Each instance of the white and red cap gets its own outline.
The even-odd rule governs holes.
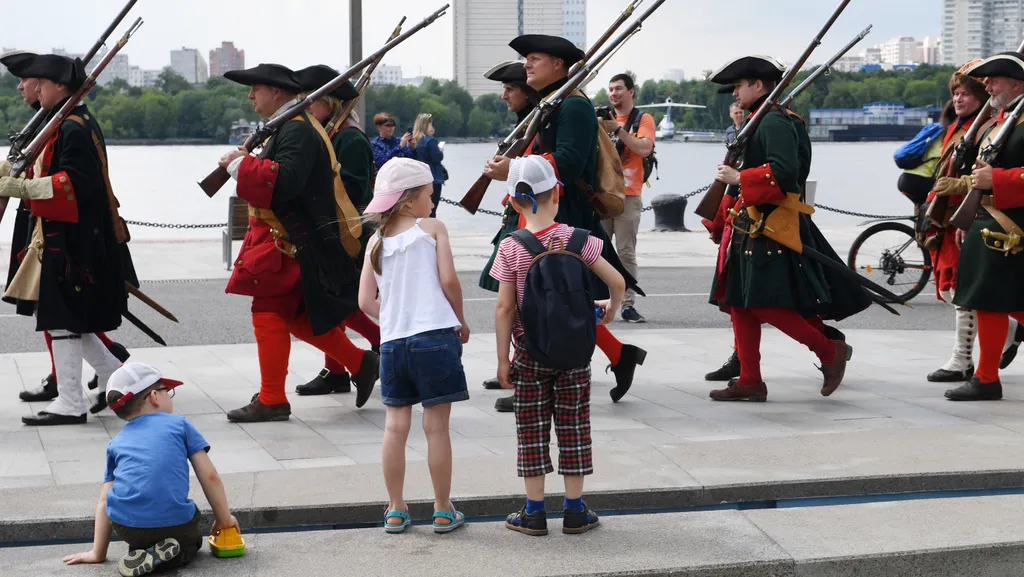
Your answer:
[[[429,166],[424,163],[413,159],[396,157],[389,160],[382,166],[376,177],[373,198],[364,211],[364,214],[382,213],[392,208],[398,201],[405,191],[418,188],[433,183],[434,179]]]
[[[533,204],[533,213],[537,213],[537,204],[535,196],[553,190],[560,184],[552,164],[541,156],[529,155],[510,160],[507,184],[508,189],[507,194],[515,198],[531,200]],[[528,184],[531,190],[528,194],[517,192],[517,187],[521,183]]]
[[[112,374],[107,383],[107,392],[115,391],[121,393],[122,397],[116,402],[110,405],[110,410],[117,410],[135,396],[141,393],[150,387],[159,383],[168,389],[172,389],[184,383],[180,381],[164,378],[160,372],[152,366],[140,363],[127,363],[122,365]]]

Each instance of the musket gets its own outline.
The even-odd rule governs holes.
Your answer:
[[[655,0],[654,4],[632,22],[607,46],[599,54],[571,68],[576,71],[560,89],[540,103],[513,131],[510,135],[500,142],[497,155],[509,158],[517,158],[523,155],[530,143],[557,110],[563,101],[575,92],[600,64],[606,60],[618,47],[640,29],[643,24],[666,0]],[[482,175],[460,201],[461,206],[471,214],[476,213],[492,179],[486,175]]]
[[[162,346],[166,346],[166,343],[163,338],[139,319],[132,313],[126,309],[122,313],[123,317],[138,328],[145,334]]]
[[[727,145],[728,151],[722,164],[735,168],[738,164],[746,145],[764,117],[773,107],[778,106],[778,100],[782,93],[794,80],[799,71],[809,58],[812,52],[821,44],[821,40],[848,5],[851,0],[843,0],[832,14],[824,26],[768,97],[758,109],[737,136],[733,143]],[[718,211],[727,188],[726,184],[716,179],[710,186],[695,211],[696,214],[708,220],[713,221]]]
[[[1024,111],[1024,96],[1005,118],[996,136],[979,153],[978,158],[989,165],[996,159],[1012,133],[1016,127],[1018,119]],[[951,224],[962,230],[969,230],[975,218],[981,202],[982,191],[976,188],[972,188],[950,220]]]
[[[16,151],[9,176],[14,177],[20,177],[31,166],[60,126],[92,89],[95,85],[98,78],[112,60],[128,42],[143,23],[140,17],[101,60],[74,94],[66,100],[63,106],[35,136],[29,144],[22,150]]]
[[[612,53],[602,62],[593,71],[581,84],[581,89],[593,81],[604,67],[617,53],[622,47],[641,30],[638,28],[632,32],[629,36],[624,39],[622,43],[618,45]]]
[[[625,21],[631,16],[644,0],[632,0],[629,4],[620,14],[592,46],[588,50],[585,54],[584,58],[571,67],[568,74],[569,77],[574,76],[585,63],[591,60]]]
[[[955,146],[948,166],[954,167],[953,175],[958,175],[968,172],[971,163],[969,154],[981,128],[989,119],[994,111],[994,105],[991,97],[978,113],[971,127]],[[925,216],[936,226],[943,227],[950,200],[949,196],[937,196],[931,202]],[[1024,41],[1017,48],[1018,53],[1024,54]],[[978,207],[976,203],[974,209],[969,214],[972,221]],[[966,219],[966,215],[960,218]]]
[[[412,28],[390,41],[378,50],[354,65],[330,82],[310,94],[303,100],[293,105],[271,119],[248,137],[242,146],[247,153],[252,152],[288,122],[310,107],[315,101],[333,91],[376,60],[383,57],[386,53],[438,19],[446,12],[451,4],[446,4]],[[225,168],[219,167],[198,184],[209,197],[213,197],[230,179],[230,175]]]
[[[24,148],[38,128],[44,121],[48,111],[46,109],[40,108],[29,122],[20,132],[9,135],[10,145],[9,159],[13,164],[14,158],[18,151]],[[116,28],[123,20],[134,6],[138,0],[130,0],[115,18],[93,46],[83,58],[83,65],[87,66],[99,51]],[[0,216],[2,216],[2,210],[0,210]]]
[[[349,116],[355,108],[365,89],[369,84],[373,73],[378,65],[382,62],[383,55],[365,68],[360,78],[354,87],[360,96],[352,99],[331,117],[325,126],[325,130],[329,137],[333,137],[336,133],[342,124]],[[404,15],[401,20],[394,30],[389,38],[389,41],[393,40],[401,34],[401,30],[406,18]]]
[[[848,44],[825,63],[820,66],[811,74],[797,87],[778,104],[784,108],[788,108],[797,97],[808,87],[820,77],[828,72],[834,64],[862,40],[868,35],[873,25],[869,25]]]

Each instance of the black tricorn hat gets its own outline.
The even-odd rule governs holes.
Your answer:
[[[730,94],[734,92],[736,86],[733,82],[729,84],[726,84],[720,87],[717,91],[718,94]]]
[[[300,86],[303,92],[312,92],[319,89],[341,75],[340,72],[326,65],[314,65],[295,72],[294,75]],[[346,81],[338,87],[328,94],[337,98],[342,101],[347,101],[358,97],[359,95],[354,86],[350,81]]]
[[[510,84],[525,84],[527,80],[527,75],[523,61],[506,61],[496,65],[490,69],[484,74],[485,78],[494,81]]]
[[[973,66],[965,73],[969,76],[977,78],[998,77],[1005,77],[1014,79],[1024,81],[1024,61],[1019,53],[1013,52],[1004,52],[992,56]]]
[[[71,59],[65,56],[52,54],[34,56],[24,67],[21,71],[21,77],[46,79],[65,86],[72,91],[78,90],[84,83],[87,77],[83,63],[80,58]]]
[[[19,78],[23,78],[23,72],[38,55],[27,51],[12,51],[0,55],[0,65],[4,65],[12,75]]]
[[[728,63],[709,79],[716,84],[733,84],[742,79],[756,79],[773,82],[781,80],[785,71],[785,66],[773,58],[761,55],[743,56]]]
[[[286,67],[275,64],[262,63],[253,68],[225,72],[224,77],[229,80],[246,86],[261,85],[272,86],[296,94],[303,91],[295,77],[294,72]]]
[[[544,53],[564,60],[567,67],[571,66],[585,57],[585,53],[571,42],[564,38],[550,35],[528,34],[517,37],[508,44],[511,48],[524,57],[531,53]]]

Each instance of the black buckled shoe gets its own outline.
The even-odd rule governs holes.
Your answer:
[[[484,381],[482,386],[486,389],[491,390],[497,390],[501,389],[500,381],[496,378],[492,378]]]
[[[741,367],[737,352],[734,350],[729,359],[718,369],[705,375],[705,380],[713,382],[727,382],[740,376]]]
[[[89,390],[94,390],[98,388],[98,374],[94,374],[93,378],[88,382],[87,386]]]
[[[127,361],[131,356],[127,349],[121,344],[117,342],[112,342],[110,346],[108,347],[108,351],[121,361],[122,364]]]
[[[1024,341],[1024,324],[1018,324],[1013,341],[1009,347],[1002,354],[999,367],[1002,370],[1008,367],[1012,363],[1016,356],[1021,342]]]
[[[986,384],[980,382],[979,377],[973,376],[968,382],[954,389],[948,390],[944,393],[946,398],[953,401],[972,401],[1001,400],[1003,395],[1000,381]]]
[[[609,392],[613,402],[618,402],[630,389],[634,378],[636,367],[643,364],[647,354],[645,350],[639,348],[634,345],[626,345],[622,347],[619,363],[613,367],[610,365],[606,369],[606,373],[610,370],[616,375],[616,386]]]
[[[108,407],[106,396],[105,392],[98,395],[96,400],[93,404],[90,409],[90,414],[95,414],[99,413]]]
[[[357,394],[356,407],[360,408],[366,404],[372,393],[375,384],[379,377],[380,359],[379,355],[375,352],[371,350],[364,352],[363,359],[360,369],[351,379],[357,389]]]
[[[514,412],[514,396],[515,395],[511,396],[500,398],[496,401],[494,406],[496,411],[502,413],[509,413]]]
[[[975,366],[969,366],[966,370],[960,371],[952,371],[941,368],[927,375],[926,379],[930,382],[948,383],[951,382],[964,382],[969,380],[974,374]]]
[[[521,533],[532,536],[542,536],[548,534],[546,512],[544,511],[536,511],[530,515],[526,513],[526,506],[516,512],[509,515],[506,520],[506,528]]]
[[[18,397],[25,402],[50,402],[58,397],[56,377],[51,374],[42,380],[40,386],[34,389],[20,392]]]
[[[335,393],[349,393],[351,390],[351,377],[347,372],[337,373],[332,373],[328,368],[323,368],[319,374],[307,383],[296,387],[296,392],[301,396],[321,395]]]
[[[36,426],[52,426],[67,425],[84,424],[88,421],[86,414],[76,415],[62,415],[43,411],[35,415],[22,417],[22,421],[25,425]]]

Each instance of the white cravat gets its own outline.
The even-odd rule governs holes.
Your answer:
[[[241,163],[246,156],[240,156],[231,162],[228,167],[227,170],[233,179],[237,181],[239,168]],[[271,117],[272,118],[277,116],[285,110],[298,102],[297,98],[288,102],[278,109]]]

